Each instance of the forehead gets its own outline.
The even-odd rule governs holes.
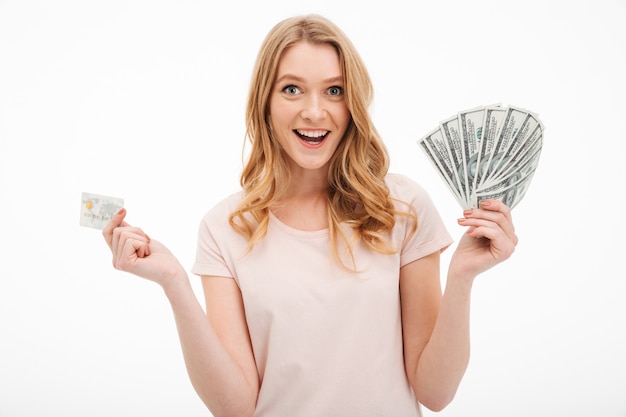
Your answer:
[[[292,75],[309,79],[322,78],[322,79],[338,77],[342,75],[338,53],[333,45],[326,43],[316,44],[304,41],[300,41],[291,46],[284,51],[279,61],[277,72],[277,78],[287,75]]]

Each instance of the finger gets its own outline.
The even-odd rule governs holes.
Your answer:
[[[504,203],[502,201],[493,199],[494,200],[485,200],[480,203],[480,208],[485,210],[492,211],[496,211],[501,213],[510,221],[512,221],[512,216],[510,208]]]
[[[134,227],[129,225],[125,222],[123,222],[123,223],[113,230],[113,234],[118,233],[120,234],[125,232],[128,233],[134,233],[138,235],[143,237],[145,240],[149,242],[150,240],[149,236],[140,228],[138,227]]]
[[[473,212],[478,215],[482,214],[486,215],[493,214],[500,214],[508,220],[512,220],[512,217],[510,208],[502,202],[498,200],[485,200],[480,202],[479,208],[465,210],[464,213],[471,213]]]
[[[140,228],[131,226],[124,221],[120,225],[114,228],[111,233],[112,235],[112,244],[119,239],[122,233],[134,233],[142,237],[148,242],[150,241],[150,237]]]
[[[118,212],[114,214],[112,218],[107,225],[103,228],[102,233],[108,246],[112,248],[113,231],[121,225],[129,225],[124,221],[125,215],[126,217],[127,212],[125,208],[121,208]]]
[[[131,263],[130,261],[136,258],[142,258],[146,256],[150,253],[149,248],[149,243],[143,234],[136,233],[132,228],[117,228],[114,230],[113,245],[113,265],[118,269],[123,265]],[[130,248],[135,248],[133,253],[130,253]]]
[[[465,226],[474,229],[481,228],[481,230],[487,228],[499,229],[506,233],[500,226],[494,216],[488,216],[484,215],[479,217],[476,212],[470,213],[465,212],[464,215],[465,217],[458,219],[458,225]]]
[[[122,253],[124,245],[127,240],[135,240],[144,242],[148,244],[148,239],[146,235],[139,228],[127,227],[119,227],[114,230],[113,235],[114,235],[113,242],[116,243],[116,252],[119,256]]]
[[[512,237],[515,235],[515,229],[513,223],[510,209],[503,203],[497,200],[486,200],[481,203],[481,208],[477,209],[467,210],[463,213],[465,219],[482,219],[496,224],[508,235]]]
[[[477,218],[467,218],[459,219],[459,225],[468,226],[467,234],[472,237],[477,238],[484,238],[489,239],[492,251],[500,259],[506,259],[512,254],[518,242],[518,238],[513,230],[508,230],[507,225],[513,225],[508,220],[504,222],[504,225],[500,222],[487,219],[483,217]]]
[[[136,254],[138,258],[143,258],[149,255],[149,245],[147,242],[143,242],[145,243],[140,246],[139,246],[137,250],[136,249]]]
[[[486,200],[481,203],[481,209],[485,211],[488,214],[499,213],[492,220],[499,224],[506,230],[510,232],[514,233],[514,229],[513,224],[511,211],[509,207],[501,201],[497,200]]]
[[[128,241],[136,241],[146,243],[142,246],[138,246],[138,251],[134,256],[137,258],[143,258],[150,255],[151,251],[149,245],[150,239],[143,231],[143,230],[137,227],[128,226],[126,222],[121,223],[126,226],[115,227],[112,232],[111,241],[111,250],[113,255],[112,260],[113,265],[116,269],[120,269],[119,265],[127,254],[125,251],[126,243]]]
[[[128,271],[135,265],[145,252],[145,247],[147,244],[144,240],[131,237],[123,240],[123,244],[119,245],[119,253],[115,260],[114,265],[116,269]]]

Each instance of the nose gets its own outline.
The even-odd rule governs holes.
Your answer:
[[[304,107],[301,113],[302,117],[307,120],[314,121],[323,119],[327,115],[326,110],[324,105],[323,98],[316,94],[309,94],[304,103]]]

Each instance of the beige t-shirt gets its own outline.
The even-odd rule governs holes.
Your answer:
[[[330,253],[327,230],[309,232],[293,229],[271,215],[266,237],[246,256],[247,242],[229,226],[228,217],[241,199],[241,193],[234,194],[217,205],[204,216],[199,228],[197,256],[191,272],[200,275],[230,277],[236,280],[242,294],[247,321],[261,384],[255,416],[260,417],[370,417],[404,417],[421,415],[406,376],[404,365],[399,292],[399,271],[402,266],[450,245],[452,240],[430,198],[421,186],[403,175],[389,174],[386,180],[392,196],[413,205],[417,212],[419,226],[416,233],[407,240],[411,229],[405,217],[399,215],[391,237],[394,245],[401,249],[396,255],[382,255],[360,245],[356,247],[354,253],[359,273],[350,273],[340,268]]]

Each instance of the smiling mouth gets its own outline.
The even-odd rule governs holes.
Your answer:
[[[317,145],[321,143],[327,137],[330,132],[326,130],[318,130],[310,131],[294,130],[294,132],[300,139],[309,144],[313,145]]]

